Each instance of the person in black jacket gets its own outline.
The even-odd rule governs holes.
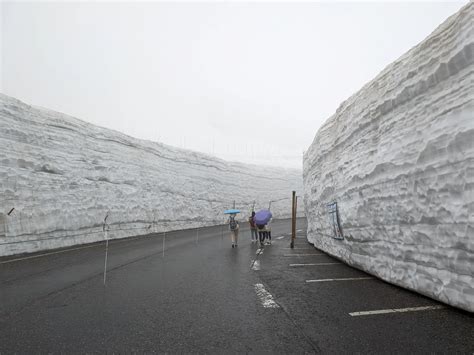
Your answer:
[[[252,242],[256,242],[258,241],[258,237],[257,228],[255,220],[255,213],[253,210],[252,213],[250,217],[249,216],[249,221],[251,236],[251,240]]]

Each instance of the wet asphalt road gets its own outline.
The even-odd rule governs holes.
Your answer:
[[[375,279],[363,279],[346,281],[307,283],[308,279],[357,278],[371,276],[345,265],[315,249],[305,239],[305,219],[297,222],[299,231],[295,250],[289,250],[290,221],[274,221],[272,228],[273,243],[257,255],[257,246],[251,243],[248,228],[241,228],[239,247],[232,250],[227,231],[220,226],[200,229],[199,235],[193,230],[167,233],[163,258],[163,234],[111,242],[109,248],[107,283],[103,286],[104,247],[102,243],[40,257],[14,261],[14,257],[0,259],[0,353],[158,352],[177,353],[349,353],[357,352],[384,353],[412,353],[453,352],[470,353],[474,351],[474,315],[450,307],[424,311],[351,317],[349,312],[440,305],[435,301]],[[265,295],[273,298],[278,308],[265,308]],[[255,284],[262,284],[268,294],[256,294]],[[296,263],[301,264],[311,263],[326,265],[289,266]]]

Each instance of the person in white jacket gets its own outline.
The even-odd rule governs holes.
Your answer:
[[[266,225],[266,237],[267,241],[266,243],[267,245],[271,245],[271,226],[272,218],[271,218]]]

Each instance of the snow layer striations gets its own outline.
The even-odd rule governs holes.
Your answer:
[[[222,210],[233,207],[233,202],[246,213],[239,216],[243,219],[256,200],[256,208],[268,208],[269,202],[276,218],[291,216],[291,190],[302,190],[302,171],[289,169],[266,167],[227,162],[204,154],[137,139],[49,110],[33,107],[0,93],[0,199],[2,203],[0,211],[0,255],[10,255],[104,240],[103,223],[106,215],[110,238],[120,238],[157,232],[220,224],[226,220]]]
[[[469,3],[435,30],[429,37],[386,68],[373,80],[342,104],[318,131],[312,144],[304,155],[303,173],[305,210],[308,221],[308,240],[317,247],[341,259],[382,279],[469,311],[474,311],[474,31],[474,3]],[[337,203],[343,239],[337,239],[330,207],[333,202]]]

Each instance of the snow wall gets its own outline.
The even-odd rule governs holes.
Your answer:
[[[244,220],[256,200],[255,209],[267,208],[272,200],[271,209],[275,218],[291,217],[291,190],[303,191],[301,170],[266,167],[227,162],[204,154],[137,139],[49,110],[33,107],[0,93],[0,246],[0,255],[10,255],[104,240],[103,221],[108,212],[109,238],[119,238],[165,231],[221,224],[225,221],[224,209],[232,208],[234,202],[243,212],[238,219]]]
[[[425,40],[382,71],[379,75],[341,105],[319,130],[312,144],[304,155],[303,173],[305,210],[308,221],[308,240],[318,248],[352,265],[391,283],[404,287],[465,310],[474,311],[474,19],[474,3],[470,3],[448,19]],[[343,240],[338,232],[338,217]]]

